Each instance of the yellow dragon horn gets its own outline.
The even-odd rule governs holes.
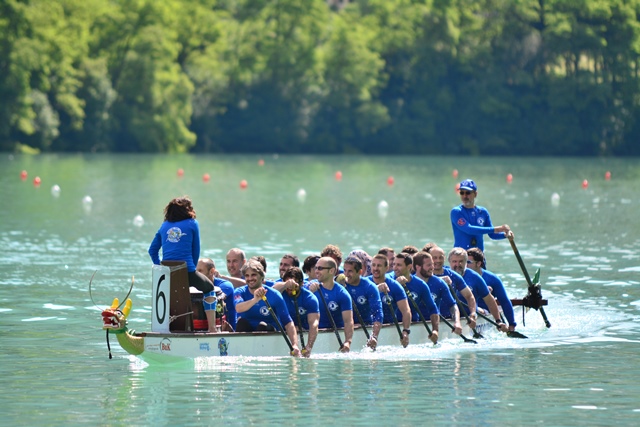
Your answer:
[[[119,299],[116,297],[113,301],[112,306],[111,304],[111,309],[115,310],[118,307],[119,303]]]
[[[125,318],[129,316],[132,306],[132,301],[131,299],[127,299],[127,300],[124,307],[122,311]]]

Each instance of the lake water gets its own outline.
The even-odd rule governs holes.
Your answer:
[[[257,156],[65,155],[15,156],[0,156],[0,244],[0,344],[1,412],[3,425],[327,425],[638,425],[640,421],[639,351],[640,263],[639,211],[640,163],[635,159],[456,158],[452,157],[293,157]],[[225,251],[236,246],[268,258],[268,277],[277,277],[277,262],[286,251],[303,257],[333,242],[346,253],[358,247],[374,254],[381,246],[423,245],[432,240],[449,249],[453,243],[448,211],[459,202],[454,183],[468,176],[479,184],[478,204],[489,208],[494,224],[508,223],[516,234],[516,243],[531,274],[539,267],[552,328],[545,328],[539,313],[531,310],[519,330],[531,338],[517,341],[493,331],[475,347],[458,340],[445,342],[436,348],[414,345],[404,349],[382,348],[375,353],[334,354],[303,360],[288,358],[229,358],[222,361],[189,360],[173,365],[148,365],[122,351],[112,338],[113,360],[109,360],[99,312],[89,297],[88,284],[94,270],[93,299],[102,309],[116,297],[124,297],[135,275],[129,326],[137,330],[150,329],[151,263],[146,251],[161,221],[163,208],[171,198],[186,194],[193,199],[202,233],[202,256],[212,257],[223,272]],[[490,269],[501,274],[511,297],[525,296],[526,285],[508,241],[488,242],[485,246]],[[387,217],[381,217],[378,206],[381,201],[388,203]],[[32,184],[36,175],[42,179],[39,188]],[[51,189],[55,184],[61,189],[56,198]],[[133,220],[138,214],[145,220],[142,225]],[[25,181],[19,179],[22,170],[29,172]],[[249,184],[243,191],[239,184],[243,178]]]

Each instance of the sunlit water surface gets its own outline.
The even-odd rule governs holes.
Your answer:
[[[264,157],[264,166],[258,165],[259,156],[13,156],[0,157],[0,197],[4,205],[0,212],[2,255],[0,259],[0,360],[2,419],[4,425],[272,425],[285,423],[293,425],[638,425],[640,421],[640,388],[638,384],[640,239],[638,232],[640,165],[636,160],[525,159],[397,157]],[[478,203],[489,208],[495,224],[508,223],[515,232],[517,245],[531,273],[540,267],[551,327],[546,329],[538,312],[530,311],[519,329],[529,340],[512,340],[492,331],[477,346],[449,340],[437,346],[413,345],[405,349],[381,348],[377,351],[317,356],[309,360],[258,358],[198,359],[167,365],[149,365],[123,352],[112,339],[113,360],[109,360],[99,310],[89,298],[88,283],[94,271],[93,298],[101,308],[110,304],[114,296],[123,297],[135,275],[130,327],[140,330],[150,329],[151,271],[147,248],[161,221],[163,208],[170,198],[188,193],[193,199],[202,231],[202,255],[212,257],[224,272],[224,253],[234,245],[267,258],[270,278],[276,276],[278,259],[288,251],[303,257],[333,242],[346,252],[359,247],[373,254],[382,246],[422,245],[432,240],[449,249],[452,244],[448,210],[458,202],[453,169],[479,184]],[[511,297],[521,297],[527,292],[523,276],[507,241],[486,243],[489,268],[501,274]],[[380,216],[379,202],[388,203],[387,216]],[[243,191],[238,184],[245,178],[249,186]],[[32,184],[36,175],[42,179],[39,188]],[[27,180],[20,180],[20,171],[27,170]]]

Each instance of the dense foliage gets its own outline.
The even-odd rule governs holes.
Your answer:
[[[640,0],[66,0],[1,0],[0,5],[0,150],[164,152],[384,153],[522,155],[639,155],[640,139]]]

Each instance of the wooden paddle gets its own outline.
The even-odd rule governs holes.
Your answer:
[[[355,313],[361,327],[365,334],[367,341],[368,343],[370,339],[370,335],[367,329],[363,319],[357,307],[357,303],[356,302],[351,295],[347,290],[351,299],[352,303],[353,310]],[[372,350],[375,351],[375,349]]]
[[[271,315],[278,327],[282,335],[290,350],[291,355],[292,354],[294,353],[294,349],[282,325],[272,307],[268,301],[266,297],[266,295],[265,294],[262,298],[266,305]]]
[[[322,291],[322,285],[323,284],[319,283],[319,289],[318,289],[320,296],[325,308],[334,332],[336,336],[340,346],[339,351],[340,349],[341,351],[344,346],[339,333],[334,319],[330,311],[327,303]]]
[[[440,314],[440,319],[452,329],[453,332],[455,330],[455,326],[448,322],[445,317]],[[468,338],[463,335],[465,334],[460,334],[460,337],[466,342],[477,344],[478,344],[477,341]]]
[[[301,318],[297,301],[297,291],[293,290],[292,293],[294,305],[296,312],[298,324],[298,330],[300,338],[301,350],[303,353],[305,350],[304,337],[302,328],[301,319]]]
[[[541,299],[540,291],[540,287],[538,283],[534,284],[531,279],[518,250],[515,243],[514,238],[508,239],[523,273],[527,282],[528,286],[528,291],[530,295],[535,295]],[[533,308],[540,311],[547,328],[551,328],[551,325],[542,306],[534,307]],[[539,278],[539,273],[535,275]]]
[[[386,297],[386,302],[391,313],[393,321],[395,325],[399,335],[401,342],[403,338],[401,329],[394,309],[393,310],[393,305],[390,297],[388,293],[389,292],[384,291],[384,293]]]
[[[452,295],[455,299],[461,314],[464,316],[467,321],[468,325],[470,323],[470,319],[468,313],[468,312],[464,307],[462,301],[458,298],[457,293],[452,283],[450,286],[450,290],[452,294]],[[471,328],[473,332],[474,333],[473,338],[479,338],[481,339],[485,337],[477,331],[476,328]]]
[[[515,338],[527,339],[528,337],[516,331],[507,331],[506,333],[508,337]],[[488,322],[497,327],[499,326],[498,323],[478,311],[476,311],[477,315],[488,321]]]

